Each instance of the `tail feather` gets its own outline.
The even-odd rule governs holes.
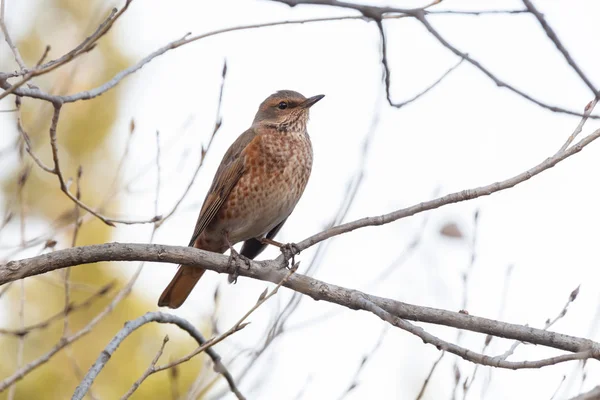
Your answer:
[[[200,278],[201,278],[205,271],[204,269],[181,265],[176,274],[169,284],[162,293],[158,301],[158,306],[166,306],[170,308],[179,308],[187,298]]]

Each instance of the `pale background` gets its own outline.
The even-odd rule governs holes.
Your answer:
[[[578,118],[549,112],[493,84],[480,72],[465,62],[440,85],[413,104],[397,110],[387,105],[381,75],[379,35],[374,22],[344,21],[281,26],[228,33],[192,43],[161,56],[120,84],[127,88],[119,100],[119,120],[110,143],[121,152],[131,118],[136,120],[136,135],[126,176],[133,176],[154,163],[156,129],[160,131],[162,144],[175,143],[169,150],[163,149],[160,210],[169,211],[191,177],[200,145],[208,140],[214,124],[223,59],[228,66],[222,109],[223,123],[196,184],[177,215],[156,235],[155,243],[186,245],[202,201],[222,154],[233,140],[250,125],[259,102],[278,89],[292,89],[309,96],[323,93],[327,96],[312,109],[309,127],[315,154],[314,170],[305,194],[278,237],[283,242],[301,240],[323,229],[338,209],[352,174],[364,167],[363,185],[345,221],[382,214],[451,192],[499,181],[524,171],[557,151],[578,123]],[[475,315],[539,327],[559,313],[572,290],[581,285],[580,295],[553,330],[599,340],[599,247],[597,243],[600,196],[597,176],[600,148],[596,144],[520,186],[485,198],[446,207],[380,227],[361,229],[332,239],[314,278],[407,302],[458,311],[463,305],[462,273],[468,269],[473,251],[476,255],[467,286],[467,311]],[[336,399],[348,388],[364,354],[370,353],[385,326],[377,317],[304,298],[289,324],[290,331],[270,348],[240,387],[249,398],[293,399],[304,389],[303,399]],[[592,96],[548,39],[532,15],[436,16],[429,20],[450,42],[476,59],[502,79],[543,101],[581,112]],[[226,1],[216,2],[136,0],[114,29],[120,35],[123,51],[136,60],[188,32],[196,34],[227,27],[278,20],[354,15],[350,10],[314,6],[290,7],[266,1]],[[407,333],[391,327],[346,399],[379,398],[414,398],[440,352]],[[393,99],[400,102],[423,89],[458,61],[416,22],[404,19],[385,22]],[[599,384],[599,363],[590,361],[585,367],[587,377],[582,385],[582,369],[577,361],[537,370],[516,371],[481,368],[468,399],[550,399],[566,374],[557,398],[566,398]],[[595,43],[600,3],[592,1],[536,1],[578,64],[599,85],[600,58]],[[214,288],[221,287],[220,326],[224,331],[248,309],[267,284],[241,278],[237,285],[227,285],[225,277],[209,272],[177,314],[188,317],[212,315]],[[292,293],[285,290],[250,319],[254,323],[216,348],[226,360],[260,340],[271,317]],[[139,180],[122,209],[123,217],[134,219],[153,216],[154,172]],[[134,289],[154,302],[176,269],[172,265],[149,265]],[[445,355],[424,398],[450,398],[454,385],[455,355]],[[446,1],[436,9],[522,9],[521,1],[453,1]],[[12,2],[7,17],[17,38],[28,22],[27,9],[44,5],[43,1]],[[146,242],[150,226],[119,227],[112,240]],[[511,360],[544,358],[559,352],[521,345]],[[418,237],[419,243],[406,260],[381,282],[375,280]],[[455,221],[466,237],[454,240],[438,234],[441,226]],[[463,334],[460,344],[480,351],[485,335]],[[426,326],[427,331],[456,342],[455,329]],[[363,142],[374,119],[378,119],[365,161],[362,157]],[[487,354],[503,353],[511,342],[494,339]],[[314,247],[300,254],[300,274],[314,256]],[[14,129],[8,115],[0,113],[0,130]],[[472,373],[474,364],[460,362],[462,377]],[[413,8],[425,3],[405,0],[392,5]],[[115,268],[115,273],[131,274],[134,265]],[[589,121],[583,133],[599,128],[598,121]],[[475,244],[473,214],[480,211]],[[279,251],[270,248],[261,258],[275,257]],[[1,57],[11,57],[3,42]],[[261,386],[252,385],[260,376]]]

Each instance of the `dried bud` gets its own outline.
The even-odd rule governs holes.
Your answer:
[[[456,223],[452,222],[445,224],[440,230],[440,234],[443,236],[459,239],[464,237],[463,233],[461,231]]]
[[[26,167],[26,169],[25,167],[19,176],[18,183],[18,184],[21,188],[25,184],[29,176],[30,170],[31,170],[30,167]]]
[[[267,297],[268,290],[266,287],[265,289],[260,295],[257,301],[257,303],[260,302],[265,299],[266,295]]]
[[[580,288],[580,284],[578,287],[571,292],[569,299],[570,302],[573,302],[577,297],[579,293]]]

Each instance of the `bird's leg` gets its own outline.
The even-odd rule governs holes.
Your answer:
[[[295,243],[290,243],[284,244],[275,240],[267,238],[262,238],[258,240],[264,245],[267,244],[275,246],[279,248],[287,261],[291,259],[291,266],[293,267],[295,264],[295,255],[300,253],[300,249],[298,247]],[[285,264],[290,268],[289,264]]]
[[[249,270],[251,265],[251,260],[244,256],[238,253],[234,248],[229,239],[228,233],[226,231],[225,235],[225,239],[230,251],[230,256],[228,262],[228,267],[231,267],[232,264],[236,265],[233,273],[229,274],[228,279],[229,283],[237,283],[237,279],[239,275],[240,264],[239,261],[243,261],[247,266]]]

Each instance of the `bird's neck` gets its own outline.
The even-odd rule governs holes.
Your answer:
[[[263,122],[259,123],[259,127],[262,127],[274,131],[281,133],[289,133],[306,134],[306,121],[300,119],[296,119],[296,120],[280,122]]]

